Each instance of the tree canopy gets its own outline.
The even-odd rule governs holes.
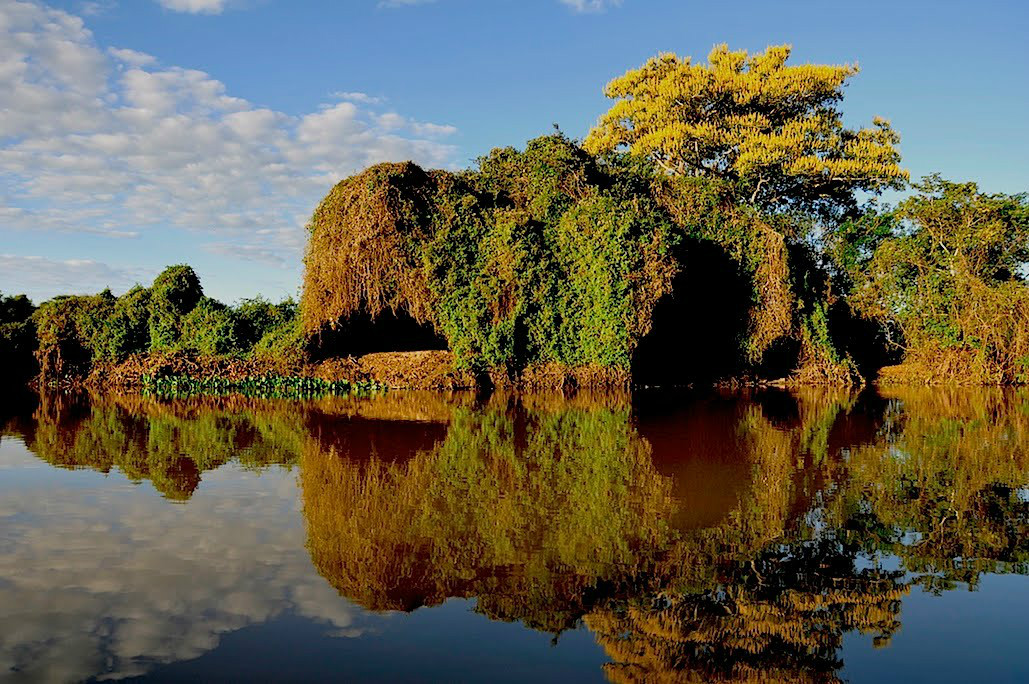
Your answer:
[[[853,266],[857,272],[851,301],[860,312],[893,326],[909,357],[926,361],[914,367],[926,379],[940,374],[977,382],[1025,382],[1029,377],[1029,292],[1024,279],[1029,256],[1029,202],[1025,195],[983,194],[974,183],[953,183],[932,175],[917,186],[919,192],[888,213],[866,217],[848,236],[849,241],[866,244],[863,259],[860,253]],[[876,245],[869,254],[867,245]]]
[[[651,158],[669,174],[712,177],[731,181],[751,203],[770,209],[799,208],[826,211],[853,207],[855,190],[876,191],[900,186],[909,176],[899,165],[898,135],[886,120],[876,117],[871,127],[858,130],[845,129],[839,107],[846,81],[859,71],[856,65],[786,65],[792,49],[789,45],[771,46],[763,53],[750,55],[745,51],[731,51],[725,44],[714,47],[706,64],[694,64],[691,59],[664,53],[607,84],[605,95],[618,101],[604,114],[585,140],[585,147],[596,154],[623,148]]]

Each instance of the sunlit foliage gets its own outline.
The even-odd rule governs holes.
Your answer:
[[[425,172],[412,164],[376,166],[337,185],[317,209],[311,221],[302,304],[304,324],[313,332],[364,310],[374,316],[386,308],[401,311],[443,333],[462,367],[517,372],[533,363],[560,362],[572,366],[590,364],[627,369],[635,343],[649,329],[649,311],[669,287],[675,265],[670,254],[676,240],[671,221],[652,198],[636,191],[647,186],[647,169],[601,163],[561,135],[530,140],[525,150],[498,149],[479,161],[478,169],[467,173]]]
[[[707,64],[694,64],[691,59],[666,53],[608,83],[604,94],[619,101],[601,119],[585,141],[586,148],[597,153],[626,147],[635,154],[649,156],[670,174],[712,177],[726,180],[737,186],[742,199],[769,209],[834,210],[854,207],[854,190],[876,191],[900,185],[908,175],[899,165],[898,136],[884,119],[876,118],[872,127],[854,131],[844,127],[839,106],[846,81],[858,72],[856,65],[786,65],[792,50],[788,45],[769,47],[765,52],[752,55],[720,45],[711,50]]]
[[[850,248],[855,284],[851,300],[860,311],[887,324],[897,331],[893,342],[903,348],[908,368],[899,372],[903,380],[927,382],[950,380],[978,383],[1023,383],[1029,380],[1029,288],[1025,281],[1029,252],[1029,202],[1024,195],[990,195],[981,192],[974,183],[955,184],[932,175],[917,187],[919,192],[886,215],[867,216],[839,238],[841,242],[861,245],[861,249]]]
[[[211,356],[225,355],[273,357],[285,367],[303,361],[306,339],[298,334],[297,305],[291,298],[276,305],[261,298],[244,300],[234,308],[204,296],[199,279],[188,265],[171,266],[161,273],[150,288],[136,286],[117,298],[108,289],[96,295],[60,297],[44,302],[34,314],[33,321],[38,339],[38,357],[42,384],[58,384],[67,380],[82,379],[106,365],[123,362],[132,355],[181,352]]]

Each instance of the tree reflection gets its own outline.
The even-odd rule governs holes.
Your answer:
[[[915,587],[936,592],[977,585],[983,573],[1029,571],[1029,395],[1007,391],[894,390],[891,394],[770,390],[748,394],[551,396],[392,393],[372,399],[332,398],[304,403],[233,398],[160,401],[135,397],[42,397],[29,409],[4,407],[3,432],[20,436],[36,455],[55,466],[121,471],[134,481],[148,480],[170,500],[189,499],[205,473],[230,461],[255,470],[274,465],[299,466],[308,549],[314,566],[342,595],[372,610],[411,610],[453,597],[475,597],[478,612],[555,634],[585,623],[611,658],[605,672],[614,681],[836,681],[844,635],[858,632],[885,646],[900,627],[902,599]]]
[[[203,473],[232,462],[249,469],[296,465],[306,443],[328,444],[336,442],[387,454],[408,448],[410,439],[426,446],[441,438],[448,413],[459,398],[415,394],[384,397],[372,402],[351,398],[336,397],[306,402],[263,400],[238,397],[198,397],[168,401],[132,395],[51,394],[21,396],[0,406],[0,433],[19,437],[35,455],[54,466],[64,468],[86,468],[105,473],[117,470],[134,482],[149,481],[166,499],[188,501],[200,483]],[[401,422],[399,429],[393,417],[413,415],[423,427],[420,438],[402,427],[415,422]]]
[[[1029,479],[1026,451],[1029,421],[1023,396],[941,393],[888,396],[813,391],[692,399],[678,411],[665,406],[655,414],[625,403],[533,404],[496,398],[485,406],[455,410],[443,441],[394,462],[312,442],[303,452],[301,474],[309,548],[317,569],[343,594],[372,609],[410,610],[455,596],[476,597],[480,613],[556,633],[584,622],[613,660],[605,670],[614,681],[837,681],[844,634],[869,634],[877,646],[887,645],[900,626],[901,600],[915,584],[938,590],[975,581],[982,571],[1026,571],[1027,504],[1022,487]],[[899,558],[900,569],[884,570],[885,557]]]

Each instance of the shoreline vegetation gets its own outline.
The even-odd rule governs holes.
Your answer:
[[[257,297],[229,306],[206,296],[197,275],[187,264],[169,267],[148,287],[138,286],[123,294],[60,296],[35,306],[24,296],[0,296],[0,356],[9,378],[45,387],[86,386],[144,390],[332,393],[406,387],[419,389],[621,387],[640,385],[789,384],[798,385],[925,384],[1011,385],[1029,382],[1029,201],[1026,195],[986,194],[973,183],[954,183],[932,175],[913,185],[900,163],[899,136],[883,118],[859,130],[844,128],[840,103],[855,65],[790,65],[788,45],[753,54],[717,46],[703,63],[664,54],[612,81],[604,91],[615,102],[582,142],[557,133],[531,140],[522,150],[498,147],[465,171],[424,170],[412,162],[378,164],[338,183],[316,208],[309,225],[302,296],[276,303]],[[885,191],[908,191],[907,198],[890,207],[875,199]]]

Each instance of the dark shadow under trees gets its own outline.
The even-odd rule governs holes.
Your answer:
[[[752,297],[750,279],[724,248],[713,243],[696,241],[681,248],[681,270],[674,280],[671,294],[664,296],[654,308],[652,330],[641,339],[633,358],[633,377],[636,384],[666,386],[713,382],[739,372],[741,365],[740,345],[746,334],[748,312]]]

